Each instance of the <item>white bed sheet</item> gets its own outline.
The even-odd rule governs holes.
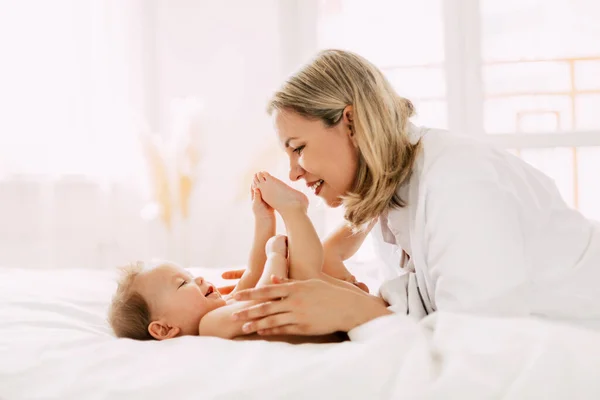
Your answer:
[[[115,285],[113,272],[77,270],[34,271],[0,268],[0,400],[38,399],[297,399],[313,398],[378,399],[491,399],[502,398],[525,399],[600,399],[600,337],[598,333],[531,320],[500,320],[441,314],[417,323],[404,316],[383,317],[352,331],[353,341],[339,344],[313,344],[293,345],[260,341],[230,341],[213,338],[186,337],[163,342],[141,342],[113,338],[106,322],[106,309]],[[215,276],[215,271],[207,271],[206,277]]]

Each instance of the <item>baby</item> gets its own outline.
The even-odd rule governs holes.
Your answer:
[[[369,296],[363,290],[343,280],[348,274],[346,269],[338,266],[326,274],[322,271],[324,256],[323,246],[307,214],[308,200],[304,194],[295,190],[267,173],[255,174],[252,186],[252,207],[255,218],[255,228],[254,241],[249,260],[249,266],[231,295],[223,297],[215,286],[200,277],[194,277],[184,269],[174,264],[166,263],[150,268],[141,263],[125,268],[125,275],[120,282],[109,311],[109,321],[117,336],[143,340],[163,340],[185,335],[213,336],[232,339],[243,336],[242,323],[233,319],[233,313],[249,306],[252,302],[233,301],[232,295],[238,290],[270,284],[272,275],[302,280],[314,278],[322,279]],[[287,236],[275,236],[275,210],[280,214],[286,227]]]

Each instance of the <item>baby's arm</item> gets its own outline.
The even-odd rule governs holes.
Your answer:
[[[199,334],[202,336],[214,336],[229,339],[243,335],[242,326],[246,321],[239,322],[232,319],[232,314],[237,311],[260,302],[234,302],[210,312],[201,319],[199,327]],[[260,286],[271,284],[271,276],[274,275],[283,278],[287,278],[287,261],[286,257],[287,249],[286,236],[273,236],[263,248],[263,254],[266,254],[266,261],[263,273],[257,285]]]
[[[238,336],[244,335],[242,327],[246,321],[239,321],[233,320],[232,315],[236,312],[244,309],[254,304],[260,303],[256,301],[240,301],[238,302],[234,302],[214,310],[202,317],[199,326],[199,336],[209,336],[227,339],[232,339]]]

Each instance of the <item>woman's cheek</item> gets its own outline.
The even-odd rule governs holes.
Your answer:
[[[297,161],[299,166],[303,169],[306,170],[306,159],[305,155],[301,155],[298,159]]]

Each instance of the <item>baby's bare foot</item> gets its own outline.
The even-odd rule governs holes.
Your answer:
[[[274,209],[263,200],[261,194],[260,190],[252,185],[251,191],[252,205],[252,209],[257,222],[265,222],[269,223],[275,219]]]
[[[265,250],[266,249],[266,254],[273,253],[279,254],[287,258],[287,237],[284,235],[278,235],[272,237],[267,241]]]
[[[302,193],[292,188],[276,178],[265,172],[260,172],[255,175],[255,185],[260,190],[263,200],[281,214],[290,210],[297,209],[304,211],[306,211],[308,206],[308,198]]]

